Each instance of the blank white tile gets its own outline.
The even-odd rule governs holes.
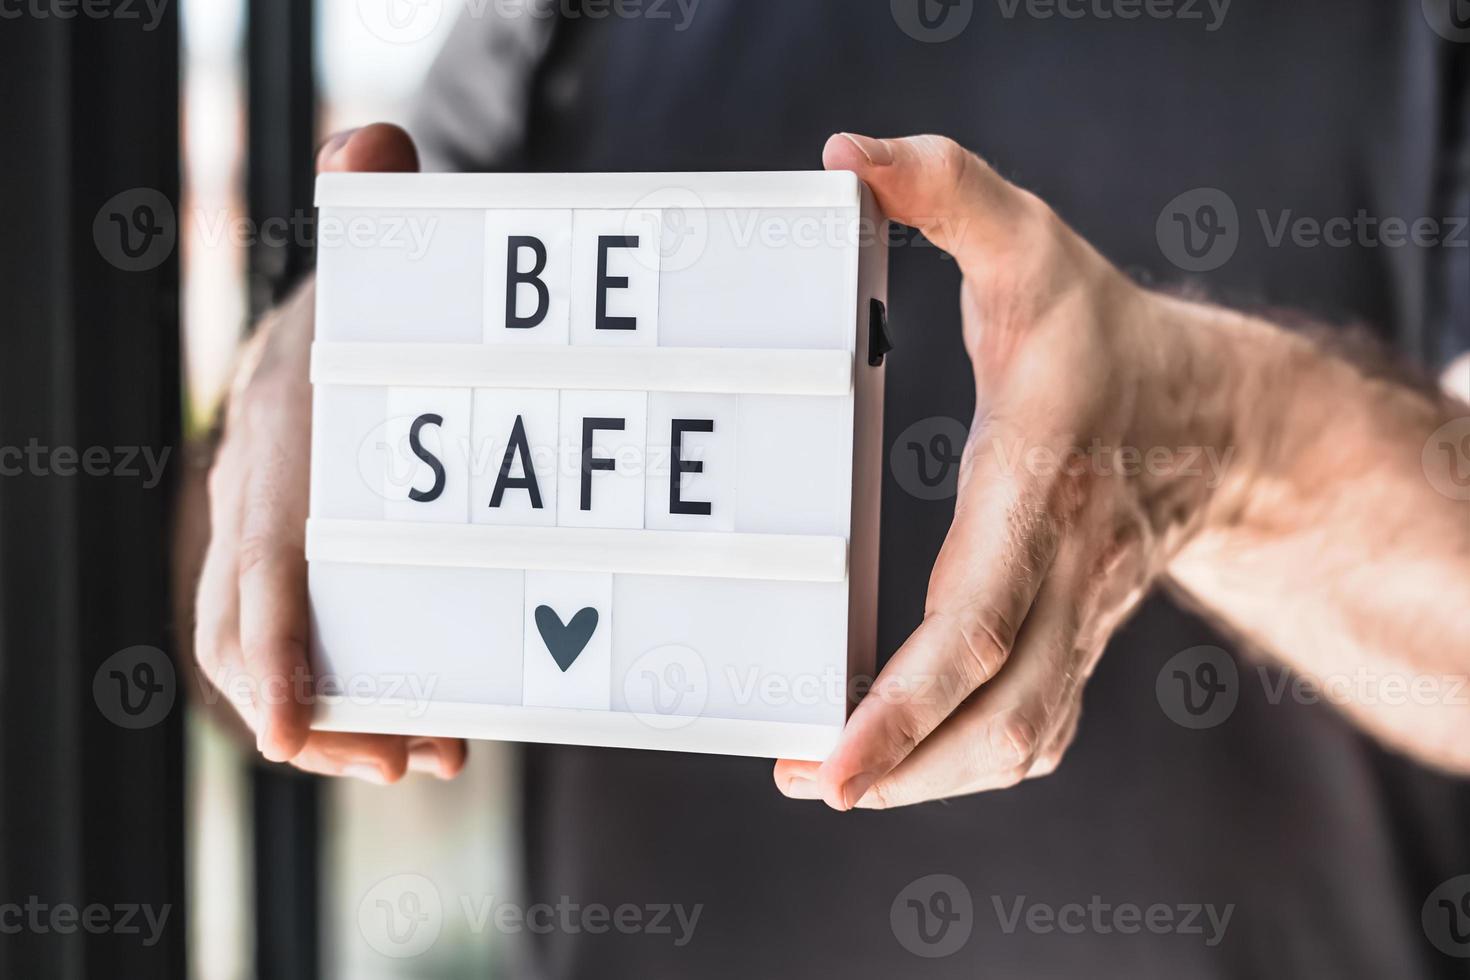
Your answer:
[[[394,693],[438,701],[509,705],[520,704],[522,682],[524,573],[518,571],[359,565],[313,562],[308,569],[314,671],[350,697],[354,691],[390,697]]]
[[[578,391],[561,392],[559,427],[557,523],[562,526],[616,528],[641,528],[644,520],[647,394],[636,392]],[[606,420],[622,428],[597,428],[591,432],[589,456],[585,467],[583,457],[584,427],[588,418]],[[611,461],[611,468],[596,468],[594,460]]]
[[[312,516],[352,520],[381,520],[384,516],[383,480],[386,461],[375,447],[378,442],[387,442],[382,427],[387,417],[388,389],[380,387],[328,386],[319,384],[313,390],[310,508]]]
[[[531,706],[608,710],[611,700],[611,658],[613,627],[612,576],[606,573],[525,572],[523,704]],[[576,657],[564,669],[552,654],[548,639]],[[575,645],[583,643],[578,653]]]
[[[478,343],[483,337],[484,221],[481,211],[464,209],[326,208],[321,210],[316,282],[318,297],[316,340],[354,342]]]
[[[475,389],[473,397],[471,522],[484,524],[526,526],[554,526],[556,519],[559,392],[548,390]],[[506,482],[497,501],[496,490],[502,481]],[[519,425],[523,441],[513,439]]]
[[[660,274],[660,346],[795,349],[852,349],[855,330],[856,257],[843,242],[856,237],[860,229],[855,209],[714,209],[688,212],[694,226],[689,245],[674,250],[666,239],[663,250],[679,261],[670,261]],[[670,237],[679,227],[671,224],[663,234]]]
[[[737,476],[741,464],[737,452],[738,405],[736,396],[654,392],[648,396],[648,461],[645,497],[645,526],[652,529],[726,531],[734,530]],[[674,420],[684,422],[680,444],[680,463],[693,468],[677,471],[673,451]],[[683,511],[705,509],[709,513],[674,513],[671,492],[675,486]],[[707,425],[712,431],[699,431]]]
[[[847,588],[845,583],[799,583],[681,577],[616,575],[612,600],[617,613],[613,628],[612,709],[660,716],[692,709],[706,717],[830,724],[841,724],[846,706]],[[689,703],[677,707],[681,693]],[[670,646],[679,652],[669,657]]]
[[[470,478],[471,390],[450,388],[392,388],[388,389],[388,404],[380,441],[373,446],[374,457],[379,459],[385,506],[386,520],[469,523]],[[412,440],[415,424],[418,428],[417,448]],[[430,498],[414,500],[415,494]]]
[[[739,397],[738,449],[739,468],[735,530],[740,532],[848,535],[850,529],[853,403],[850,398],[752,395]]]
[[[489,344],[568,344],[569,336],[572,263],[572,210],[490,210],[485,212],[485,268],[484,339]],[[532,239],[515,243],[515,286],[512,290],[512,239]],[[522,321],[540,318],[534,325],[511,326],[510,313]],[[528,278],[540,265],[540,270],[533,278]],[[507,298],[512,298],[513,306],[508,308]]]
[[[661,212],[653,210],[606,211],[602,210],[577,210],[573,217],[573,256],[571,322],[571,343],[580,346],[654,346],[658,343],[659,317]],[[598,297],[603,296],[604,328],[598,329]],[[605,280],[599,280],[599,259],[606,252]],[[612,325],[620,325],[624,329],[607,329]]]

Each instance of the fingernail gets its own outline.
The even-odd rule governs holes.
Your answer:
[[[271,730],[271,723],[267,720],[262,720],[257,731],[257,749],[264,758],[272,762],[285,762],[289,759],[275,749],[270,738]]]
[[[876,774],[868,773],[862,773],[851,778],[843,787],[843,799],[845,808],[850,809],[856,806],[857,804],[877,780]]]
[[[861,135],[850,133],[842,133],[844,137],[854,144],[873,166],[879,167],[891,165],[894,159],[891,149],[884,141]]]
[[[408,755],[408,767],[410,771],[437,776],[441,776],[442,771],[440,754],[434,744],[427,742],[411,745]]]
[[[817,784],[814,780],[801,776],[795,776],[788,780],[785,787],[785,795],[793,799],[808,800],[820,799],[821,795]]]
[[[348,777],[357,779],[377,785],[387,785],[387,781],[383,776],[379,768],[368,764],[355,764],[343,768],[343,775]]]
[[[317,159],[325,163],[329,161],[335,153],[341,149],[359,129],[351,128],[336,133],[329,137],[317,152]]]

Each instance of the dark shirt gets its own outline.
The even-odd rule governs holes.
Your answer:
[[[1470,345],[1470,258],[1463,224],[1470,187],[1470,46],[1436,34],[1417,0],[1236,0],[1224,9],[1180,0],[1164,18],[1125,3],[924,2],[933,18],[971,17],[954,39],[917,41],[900,27],[916,0],[702,0],[684,30],[677,5],[669,18],[563,17],[552,32],[517,23],[501,32],[469,18],[430,78],[419,136],[430,159],[465,168],[670,171],[816,168],[829,133],[946,133],[981,153],[1004,175],[1040,195],[1111,260],[1147,284],[1195,283],[1227,305],[1292,309],[1334,325],[1365,324],[1422,366],[1436,369]],[[523,807],[527,901],[704,906],[687,945],[661,934],[558,932],[534,940],[533,973],[544,977],[1267,977],[1465,977],[1468,964],[1435,948],[1455,914],[1470,956],[1470,912],[1425,902],[1443,881],[1470,872],[1470,783],[1428,771],[1381,749],[1327,705],[1298,703],[1281,677],[1163,597],[1152,598],[1114,639],[1086,691],[1080,734],[1056,774],[1009,790],[894,811],[841,813],[779,796],[766,761],[544,746],[526,748]],[[894,342],[887,373],[886,440],[972,415],[975,390],[960,338],[955,264],[910,234],[894,240],[890,293]],[[893,651],[921,619],[928,574],[952,515],[953,499],[919,499],[891,464],[883,488],[880,651]],[[1221,190],[1235,208],[1235,251],[1215,269],[1186,274],[1158,225],[1166,204],[1197,187]],[[1200,644],[1228,649],[1236,707],[1208,728],[1179,725],[1159,675],[1171,657]],[[1446,247],[1395,246],[1357,230],[1342,247],[1293,234],[1296,219],[1356,218],[1435,219]],[[969,935],[950,956],[926,942],[969,896]],[[492,52],[524,73],[502,86],[467,62]],[[939,873],[947,900],[914,881]],[[493,152],[476,118],[498,119]],[[1098,11],[1139,10],[1136,20]]]

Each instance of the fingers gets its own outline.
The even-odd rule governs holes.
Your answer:
[[[901,764],[877,782],[856,806],[866,808],[888,808],[1007,787],[1054,767],[1070,736],[1080,704],[1082,655],[1077,648],[1078,631],[1073,589],[1052,577],[1040,592],[1023,629],[1010,663],[995,681],[977,692],[913,751]]]
[[[242,669],[239,641],[239,618],[238,569],[233,545],[236,539],[234,531],[222,534],[221,525],[237,516],[237,509],[212,493],[211,514],[212,533],[201,570],[196,599],[195,652],[203,675],[213,687],[224,694],[252,732],[258,728],[254,702],[230,680]]]
[[[326,776],[354,778],[379,785],[396,783],[409,773],[422,773],[446,780],[453,779],[462,771],[467,757],[467,744],[462,740],[454,739],[326,732],[312,732],[300,751],[292,760],[292,765],[305,771]]]
[[[308,463],[298,429],[286,403],[297,404],[295,379],[284,379],[271,396],[252,395],[251,404],[236,416],[249,430],[242,439],[250,456],[236,548],[239,644],[244,666],[253,679],[257,742],[262,755],[273,761],[287,761],[308,750],[310,699],[307,655],[308,621],[304,548]],[[377,123],[332,137],[318,154],[318,169],[324,172],[417,170],[418,160],[412,141],[400,127]],[[399,742],[379,740],[363,743],[389,753],[356,764],[391,775],[406,752]],[[320,745],[314,742],[309,764],[319,768],[329,764]],[[338,740],[332,741],[334,765],[345,765],[347,748]],[[300,399],[298,416],[306,416],[305,399]]]
[[[309,464],[302,426],[309,426],[309,392],[304,375],[310,338],[311,294],[307,288],[262,328],[253,358],[233,393],[227,438],[211,477],[211,540],[202,571],[197,603],[196,649],[207,677],[227,695],[256,733],[260,751],[271,761],[289,761],[306,771],[392,783],[411,771],[452,779],[464,766],[468,746],[462,740],[311,732],[311,694],[307,648],[309,628],[304,540]],[[417,170],[417,154],[407,134],[396,126],[378,124],[340,134],[323,145],[316,162],[321,172]],[[279,330],[288,323],[305,329]],[[239,683],[242,670],[250,682]]]
[[[249,478],[239,538],[239,637],[245,666],[255,685],[257,746],[269,761],[289,761],[305,746],[310,724],[310,697],[307,654],[308,626],[304,532],[306,500],[305,461],[299,458],[303,447],[292,448],[274,440],[257,452],[256,467]]]
[[[844,132],[829,138],[822,157],[827,170],[852,170],[872,189],[884,213],[892,219],[918,228],[931,242],[958,258],[963,266],[981,263],[1012,246],[1025,222],[1037,211],[1037,199],[1004,180],[983,160],[946,137],[926,135],[884,140]]]
[[[836,748],[816,772],[817,790],[834,809],[850,809],[873,785],[895,768],[974,691],[1002,671],[1057,549],[1057,533],[1045,515],[1032,510],[1033,495],[988,457],[966,487],[931,579],[929,608],[922,624],[892,658],[849,719]]]
[[[384,122],[338,133],[328,139],[317,154],[317,172],[416,172],[420,168],[417,153],[410,136],[400,127]]]

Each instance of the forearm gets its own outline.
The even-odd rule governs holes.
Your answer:
[[[1235,631],[1319,684],[1323,694],[1384,740],[1433,764],[1470,771],[1470,522],[1470,502],[1452,493],[1458,459],[1430,444],[1431,435],[1453,419],[1470,415],[1470,407],[1401,382],[1373,376],[1302,337],[1226,311],[1168,299],[1172,315],[1180,318],[1193,357],[1220,366],[1217,413],[1205,427],[1232,461],[1167,567],[1168,580]]]

